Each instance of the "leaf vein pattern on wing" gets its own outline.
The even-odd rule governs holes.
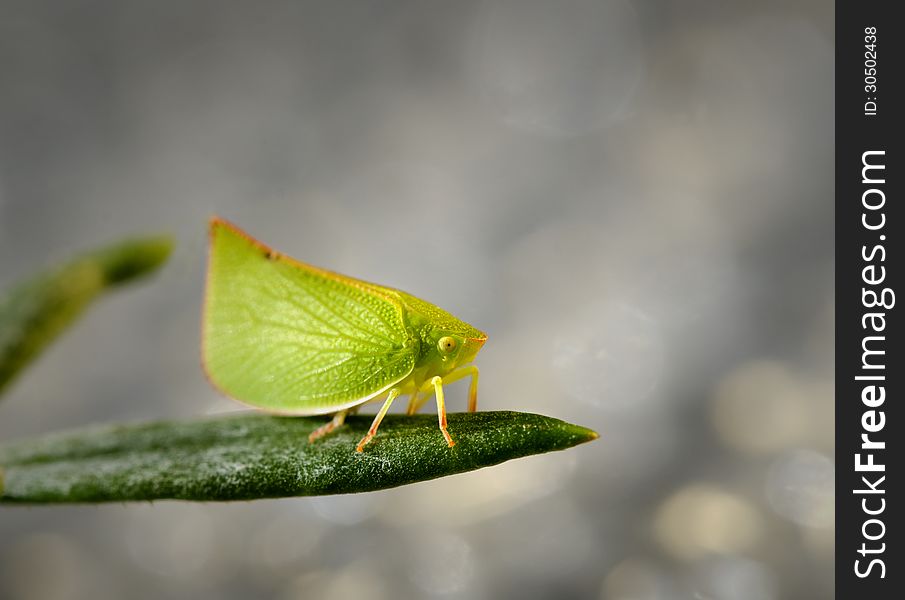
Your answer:
[[[329,382],[320,382],[316,385],[305,384],[305,382],[334,370],[340,363],[334,363],[333,365],[317,368],[313,370],[307,369],[298,369],[293,366],[286,369],[282,378],[275,380],[275,390],[283,397],[297,397],[312,398],[318,396],[313,390],[319,390],[325,396],[330,396],[334,397],[345,391],[346,385],[340,388],[335,385],[329,385]],[[346,357],[345,361],[353,360],[355,357]],[[343,382],[337,378],[333,384]],[[346,384],[348,384],[348,379],[345,379]]]
[[[365,339],[348,335],[310,312],[310,310],[296,302],[290,301],[268,294],[273,302],[278,304],[284,302],[291,308],[300,310],[305,314],[310,316],[315,323],[321,323],[328,330],[313,328],[308,330],[297,323],[293,323],[278,319],[273,316],[267,317],[255,306],[260,303],[251,298],[243,302],[239,302],[247,320],[252,320],[261,324],[269,325],[276,329],[292,330],[307,336],[328,339],[341,338],[357,344],[366,344],[385,353],[388,349],[388,345],[377,342],[372,339]],[[271,315],[279,315],[288,311],[275,310]]]
[[[294,382],[299,383],[337,369],[341,366],[359,357],[353,356],[347,356],[330,364],[307,372],[303,375],[295,378]]]
[[[326,310],[363,334],[370,337],[381,337],[392,344],[396,342],[383,332],[373,331],[374,322],[370,323],[354,310],[350,310],[349,314],[354,316],[360,321],[369,326],[366,330],[363,326],[349,322],[348,318],[338,313],[330,307],[328,303],[323,300],[323,296],[311,286],[301,286],[287,276],[282,270],[278,270],[283,280],[287,282],[287,287],[291,287],[302,291],[316,301]],[[347,293],[335,283],[328,280],[327,285],[332,293],[348,305],[353,305],[363,312],[369,313],[382,323],[387,331],[396,331],[401,328],[401,324],[393,324],[386,320],[382,313],[368,304],[357,299],[352,295]],[[371,299],[370,292],[363,290],[359,290],[356,285],[356,291]]]
[[[257,371],[266,371],[285,370],[299,371],[311,367],[315,370],[325,368],[317,365],[318,361],[323,361],[329,356],[340,354],[347,355],[347,358],[356,358],[356,356],[345,350],[331,350],[325,352],[294,354],[292,345],[273,345],[269,347],[262,347],[256,350],[262,357],[266,357],[272,360],[274,364],[264,361],[255,361],[255,363],[262,366],[256,368]]]
[[[266,395],[272,398],[289,398],[309,395],[309,390],[320,389],[330,394],[336,394],[336,378],[327,377],[324,381],[305,384],[305,380],[311,379],[320,374],[328,373],[347,361],[360,360],[357,356],[351,355],[347,352],[335,353],[307,353],[302,361],[298,360],[291,348],[284,345],[264,345],[248,344],[235,353],[228,368],[231,372],[241,373],[243,379],[253,382],[266,383]],[[337,354],[341,355],[340,360],[336,360]],[[373,363],[371,359],[366,365]]]
[[[270,289],[262,287],[256,291],[268,297],[277,304],[285,303],[291,307],[295,308],[307,315],[313,320],[321,324],[328,330],[338,333],[341,331],[334,325],[325,320],[324,318],[317,315],[307,307],[292,298],[290,294],[286,293],[277,293]]]
[[[320,294],[313,289],[305,287],[305,291],[316,301],[328,311],[351,327],[356,329],[370,336],[379,336],[394,344],[395,340],[384,334],[364,329],[361,324],[352,323],[349,319],[330,307]],[[349,304],[353,304],[359,308],[373,315],[385,325],[388,330],[392,331],[401,329],[401,324],[393,325],[386,320],[381,312],[352,296],[342,293],[343,299]],[[359,321],[363,320],[359,314],[354,311],[350,311],[350,314],[355,316]],[[368,292],[363,291],[361,292],[367,294]]]
[[[394,345],[394,341],[387,336],[376,332],[369,331],[360,326],[355,326],[350,323],[354,331],[358,332],[363,337],[350,336],[342,331],[338,326],[317,313],[291,294],[285,291],[286,287],[280,286],[283,293],[278,293],[273,290],[262,288],[258,291],[262,292],[278,303],[285,303],[289,306],[304,313],[314,321],[321,324],[326,329],[333,332],[340,336],[350,340],[359,340],[370,343],[376,347],[381,347],[385,348],[387,344]],[[282,279],[286,281],[294,289],[302,291],[325,309],[329,310],[323,302],[312,294],[310,290],[288,279],[284,274],[280,273]],[[345,323],[349,321],[343,319]]]
[[[357,383],[355,387],[359,390],[363,390],[368,382],[376,377],[377,375],[386,370],[389,365],[384,364],[372,372],[364,379]],[[306,398],[313,399],[330,397],[338,395],[336,391],[331,392],[324,392],[306,395]]]
[[[262,325],[270,327],[279,331],[291,330],[310,338],[319,338],[327,340],[344,339],[359,345],[367,345],[381,353],[385,353],[390,349],[385,346],[382,346],[372,341],[354,337],[342,333],[322,332],[304,329],[295,324],[283,322],[279,320],[271,319],[254,314],[249,317]],[[311,346],[307,349],[322,351],[336,349],[340,349],[329,346]],[[359,349],[358,353],[366,354]],[[345,349],[347,352],[352,350]]]

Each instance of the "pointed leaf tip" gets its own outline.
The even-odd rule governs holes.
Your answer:
[[[601,436],[595,431],[578,425],[573,425],[576,437],[580,438],[579,444],[589,442],[597,439]]]

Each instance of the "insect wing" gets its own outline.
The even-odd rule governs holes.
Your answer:
[[[409,375],[415,366],[414,352],[404,344],[407,336],[399,306],[378,287],[307,265],[276,253],[222,220],[214,220],[211,225],[211,242],[203,324],[203,359],[208,376],[223,392],[250,405],[286,414],[321,414],[350,407],[381,393]]]

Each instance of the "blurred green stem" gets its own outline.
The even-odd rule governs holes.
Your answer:
[[[14,287],[4,296],[0,297],[0,394],[4,391],[20,371],[81,314],[91,301],[108,288],[127,282],[151,272],[165,262],[173,247],[173,240],[165,235],[124,241],[80,256],[68,263],[40,274]]]

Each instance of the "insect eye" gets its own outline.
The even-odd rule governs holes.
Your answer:
[[[440,351],[444,353],[449,353],[456,349],[457,343],[453,337],[446,336],[441,338],[438,342],[438,346]]]

